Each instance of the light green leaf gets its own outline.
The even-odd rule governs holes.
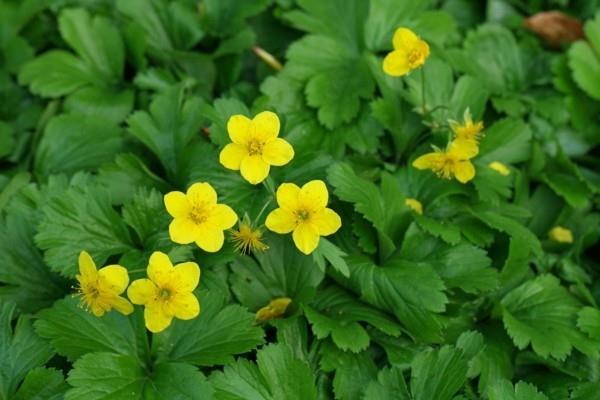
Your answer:
[[[35,159],[35,172],[42,177],[60,173],[73,174],[81,170],[92,170],[113,159],[115,153],[121,151],[123,147],[122,130],[116,125],[99,116],[68,114],[63,114],[50,120],[39,143]]]
[[[272,344],[261,349],[257,354],[257,364],[252,363],[244,359],[240,359],[234,364],[225,367],[223,372],[217,372],[211,376],[211,382],[215,389],[215,398],[222,400],[314,400],[318,397],[314,377],[308,365],[303,361],[295,357],[292,351],[288,346],[281,344]]]
[[[334,269],[346,277],[350,275],[349,268],[344,258],[347,254],[338,247],[326,239],[322,237],[319,241],[319,245],[313,255],[316,261],[322,270],[324,270],[325,264],[325,259],[329,262]]]
[[[549,400],[543,393],[539,392],[536,387],[528,383],[520,381],[514,387],[509,380],[499,380],[491,385],[489,393],[489,400]]]
[[[392,367],[381,370],[378,374],[377,381],[372,381],[366,389],[364,399],[365,400],[395,399],[400,400],[410,400],[410,395],[407,388],[402,369],[396,367]]]
[[[531,143],[532,133],[528,125],[520,119],[506,118],[495,123],[485,131],[485,135],[481,141],[480,146],[480,151],[477,159],[481,163],[487,164],[494,161],[498,161],[506,164],[522,162],[530,159],[531,155]]]
[[[588,41],[581,41],[574,43],[568,51],[569,65],[573,73],[573,78],[579,87],[587,94],[596,100],[600,100],[600,41],[597,39],[600,34],[600,13],[597,13],[594,19],[587,22],[584,27]]]
[[[219,146],[223,146],[226,144],[231,142],[227,129],[228,120],[234,115],[240,114],[250,118],[253,117],[244,103],[237,99],[233,98],[219,98],[214,101],[212,105],[207,103],[202,104],[201,109],[202,114],[212,122],[211,126],[209,128],[209,137],[211,141]]]
[[[187,321],[175,320],[171,328],[161,334],[154,336],[153,346],[159,354],[159,359],[175,362],[185,362],[201,366],[209,366],[226,364],[233,361],[233,355],[250,351],[263,342],[263,330],[254,323],[255,319],[253,315],[238,305],[225,305],[222,297],[218,293],[202,291],[198,297],[202,307],[200,315],[194,319]]]
[[[589,307],[583,307],[578,314],[577,325],[581,330],[587,334],[592,338],[596,340],[600,340],[600,312],[597,308]]]
[[[133,107],[134,97],[133,92],[129,90],[125,90],[118,92],[99,87],[89,86],[76,91],[67,97],[64,104],[65,111],[68,112],[81,114],[87,117],[95,116],[104,120],[113,121],[116,123],[122,122],[129,114]]]
[[[463,385],[466,381],[467,364],[461,351],[450,346],[444,346],[437,350],[431,350],[420,353],[412,362],[412,371],[410,385],[412,395],[415,400],[450,400]]]

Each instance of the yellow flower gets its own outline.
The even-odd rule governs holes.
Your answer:
[[[548,234],[549,238],[554,241],[560,243],[573,243],[573,235],[571,230],[565,228],[560,226],[556,226],[550,230]]]
[[[469,109],[467,108],[464,113],[463,118],[463,122],[462,124],[456,121],[452,120],[449,121],[451,129],[454,133],[456,139],[473,140],[477,142],[482,135],[482,131],[484,127],[483,121],[473,122],[471,114]]]
[[[510,171],[508,167],[502,163],[497,161],[495,161],[488,164],[488,167],[494,170],[500,174],[504,176],[508,176],[510,173]]]
[[[280,129],[280,124],[278,116],[274,112],[267,111],[257,114],[252,120],[242,115],[234,115],[228,120],[227,129],[232,143],[226,145],[220,153],[220,163],[225,167],[232,170],[240,170],[242,177],[252,184],[257,184],[263,181],[269,174],[270,166],[282,166],[288,163],[294,156],[294,151],[291,145],[283,139],[277,137]]]
[[[320,180],[314,180],[307,183],[301,188],[292,183],[282,183],[277,190],[277,200],[279,207],[271,212],[266,218],[266,225],[269,230],[282,234],[293,232],[293,239],[297,248],[305,254],[309,254],[315,250],[318,245],[320,237],[334,234],[341,226],[341,219],[335,211],[326,207],[328,202],[328,192],[324,182]]]
[[[79,283],[78,294],[81,298],[81,304],[86,306],[95,316],[100,317],[114,308],[122,314],[127,315],[133,312],[133,306],[128,300],[120,296],[125,290],[129,283],[129,278],[127,270],[123,267],[118,265],[110,265],[97,270],[96,266],[92,258],[86,251],[82,251],[79,256],[79,268],[80,274],[75,275]]]
[[[240,253],[245,254],[252,252],[263,251],[269,248],[268,246],[262,242],[262,230],[259,228],[254,229],[250,223],[246,221],[242,221],[238,226],[238,230],[234,230],[232,233],[232,239],[235,244],[236,248]]]
[[[256,312],[256,321],[261,322],[281,317],[285,312],[292,300],[286,297],[280,298],[275,298],[270,301],[269,304],[263,307]]]
[[[466,183],[475,177],[475,169],[470,160],[478,154],[478,148],[475,142],[458,139],[451,142],[448,149],[444,151],[437,149],[433,152],[421,156],[414,161],[412,165],[419,170],[430,169],[439,176],[446,179],[450,179],[454,176],[460,183]]]
[[[424,64],[430,53],[428,44],[409,29],[405,28],[398,28],[395,32],[393,38],[393,46],[394,50],[387,55],[383,62],[383,69],[386,74],[397,77],[405,75],[411,71],[418,68]]]
[[[199,315],[200,307],[198,300],[193,293],[199,282],[200,276],[200,267],[194,262],[185,262],[173,266],[168,256],[158,250],[151,255],[147,269],[148,279],[140,279],[133,281],[127,292],[128,296],[132,303],[145,306],[144,313],[145,324],[148,330],[154,333],[161,332],[171,324],[173,318],[185,320],[192,319]]]
[[[417,200],[413,198],[406,198],[405,200],[405,204],[415,212],[420,215],[422,215],[423,211],[423,207],[421,203]]]
[[[185,193],[174,191],[164,195],[164,203],[169,214],[174,218],[169,227],[169,233],[172,241],[179,244],[189,244],[194,242],[202,249],[208,252],[216,252],[222,248],[224,241],[224,230],[231,228],[236,222],[238,218],[234,211],[228,206],[224,204],[217,204],[217,194],[211,185],[207,183],[195,183]]]

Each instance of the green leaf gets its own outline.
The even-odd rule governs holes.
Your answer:
[[[325,259],[330,263],[333,268],[344,276],[349,277],[350,273],[349,268],[344,258],[347,254],[338,247],[326,239],[322,237],[319,242],[319,245],[313,255],[316,261],[322,270],[324,270],[325,264]]]
[[[463,385],[466,381],[467,364],[461,351],[450,346],[444,346],[437,350],[431,350],[423,352],[416,356],[412,363],[412,370],[410,386],[412,395],[415,400],[428,400],[432,399],[441,400],[450,400]]]
[[[276,400],[280,399],[293,400],[313,400],[317,398],[317,391],[314,377],[308,365],[303,361],[296,357],[288,346],[281,344],[273,344],[263,348],[257,352],[257,360],[256,365],[244,359],[240,359],[234,364],[225,367],[223,371],[214,373],[210,379],[215,389],[215,397],[222,400]]]
[[[74,186],[65,191],[51,195],[46,201],[42,208],[43,215],[35,239],[37,245],[45,252],[44,259],[50,265],[51,269],[68,277],[74,276],[78,270],[77,258],[80,252],[84,249],[91,254],[98,267],[103,266],[109,256],[123,253],[133,248],[129,232],[125,224],[118,213],[111,206],[111,195],[105,189],[92,185]]]
[[[67,387],[62,372],[55,369],[39,367],[31,370],[28,373],[16,394],[14,400],[62,400]]]
[[[263,330],[254,324],[255,319],[253,315],[238,305],[225,305],[224,299],[217,293],[204,291],[199,294],[202,310],[198,317],[189,321],[176,320],[170,329],[161,334],[154,337],[153,347],[157,350],[160,359],[175,362],[185,362],[201,366],[209,366],[226,364],[233,361],[233,355],[250,351],[263,342]]]
[[[202,116],[196,111],[200,108],[201,99],[194,97],[185,100],[183,90],[177,86],[154,97],[150,107],[150,112],[142,111],[136,111],[127,120],[130,133],[138,139],[156,155],[167,172],[167,176],[172,179],[177,178],[180,168],[180,155],[198,133],[201,126]]]
[[[569,62],[569,66],[573,72],[573,79],[582,90],[591,97],[600,101],[600,41],[596,40],[600,32],[600,13],[597,13],[594,19],[587,22],[584,27],[588,41],[580,41],[573,44],[568,52]]]
[[[125,53],[122,39],[118,30],[109,19],[102,16],[97,16],[92,19],[86,9],[67,9],[61,12],[58,19],[59,29],[62,37],[88,65],[94,68],[96,74],[96,79],[100,78],[104,82],[109,84],[117,82],[122,78]]]
[[[520,119],[506,118],[495,123],[485,131],[485,135],[481,141],[480,146],[480,151],[478,157],[478,162],[487,164],[494,161],[498,161],[506,164],[522,162],[530,159],[531,155],[531,143],[532,133],[528,125]]]
[[[188,364],[180,363],[166,363],[154,366],[153,373],[151,377],[151,381],[146,384],[143,399],[153,399],[158,400],[162,399],[201,400],[212,400],[214,395],[214,390],[203,374],[194,367]]]
[[[563,360],[570,354],[573,346],[587,354],[598,355],[599,343],[588,340],[576,329],[577,317],[580,307],[577,300],[561,285],[559,280],[551,275],[543,275],[524,283],[507,294],[501,301],[504,326],[518,348],[523,349],[531,343],[533,350],[542,357],[546,358],[550,356],[559,360]]]
[[[578,328],[587,334],[592,338],[596,340],[600,340],[600,312],[597,308],[589,307],[583,307],[578,314],[577,324]]]
[[[356,353],[366,349],[369,345],[370,341],[369,336],[364,328],[358,322],[349,320],[341,321],[330,317],[315,310],[308,306],[304,306],[305,315],[311,324],[313,332],[317,339],[324,339],[330,336],[337,347],[345,351],[349,350]]]
[[[223,146],[226,144],[231,142],[227,129],[227,124],[230,117],[237,114],[241,114],[250,118],[253,117],[244,103],[237,99],[233,98],[219,98],[214,101],[212,105],[207,103],[202,104],[201,111],[212,123],[209,129],[209,137],[212,142],[219,146]]]
[[[320,366],[323,371],[336,373],[333,382],[333,387],[335,398],[343,399],[356,400],[362,399],[363,393],[370,382],[376,378],[377,374],[377,369],[370,353],[366,351],[356,354],[349,352],[344,352],[333,345],[331,342],[326,341],[321,344],[320,351],[321,355]]]
[[[83,87],[96,82],[96,75],[92,68],[80,59],[72,54],[62,50],[51,50],[25,64],[21,69],[19,75],[19,83],[29,86],[30,91],[35,94],[45,97],[60,97],[71,93]]]
[[[42,177],[60,173],[73,174],[81,170],[92,170],[104,163],[113,159],[115,153],[121,151],[123,147],[122,130],[116,125],[99,116],[86,116],[74,114],[64,114],[51,119],[47,125],[37,150],[35,160],[35,172]]]
[[[203,24],[209,32],[218,37],[230,36],[243,29],[244,25],[246,19],[260,13],[270,5],[269,0],[257,0],[249,2],[241,2],[234,0],[207,0],[203,2],[203,11],[202,20]]]
[[[396,367],[392,367],[381,370],[378,374],[377,381],[372,381],[366,389],[365,393],[364,400],[374,400],[387,399],[410,400],[410,396],[404,378],[402,369]]]
[[[0,300],[0,359],[3,361],[0,364],[0,398],[8,400],[14,398],[14,395],[21,381],[31,369],[44,365],[54,354],[50,345],[44,340],[37,336],[33,329],[31,318],[27,316],[23,316],[19,318],[13,328],[12,320],[15,308],[14,303],[7,303]]]
[[[231,265],[232,273],[230,277],[231,289],[241,304],[254,311],[268,304],[271,299],[279,297],[290,297],[294,303],[301,303],[308,302],[314,297],[315,289],[323,279],[324,274],[315,264],[312,257],[304,255],[297,250],[290,239],[281,235],[265,234],[264,238],[270,249],[263,252],[257,252],[254,259],[248,256],[238,257]]]
[[[83,114],[87,117],[95,116],[104,120],[113,121],[116,123],[122,122],[129,114],[133,108],[134,96],[133,92],[129,90],[125,90],[118,92],[99,87],[90,86],[78,90],[70,95],[66,100],[64,104],[65,111],[73,113]]]
[[[543,393],[540,393],[536,387],[528,383],[520,381],[514,387],[509,380],[499,380],[491,385],[489,393],[489,400],[549,400]]]
[[[427,265],[422,265],[397,259],[390,260],[382,267],[375,265],[369,260],[356,257],[348,259],[353,271],[351,278],[355,287],[360,288],[363,298],[368,302],[396,316],[411,335],[424,341],[434,342],[440,340],[441,330],[441,323],[436,316],[436,313],[444,312],[447,299],[443,292],[444,286],[443,282],[433,269]]]
[[[0,120],[0,159],[7,156],[11,154],[16,143],[14,137],[14,130],[12,126]]]
[[[135,314],[131,317],[124,316],[116,311],[112,311],[102,317],[97,317],[80,307],[78,299],[69,297],[58,301],[50,308],[41,311],[35,325],[37,333],[42,337],[49,340],[58,353],[73,361],[88,353],[99,352],[108,352],[131,356],[142,360],[145,356],[145,333],[143,329],[143,321],[141,317],[141,312]]]

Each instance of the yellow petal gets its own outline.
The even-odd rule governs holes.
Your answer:
[[[418,51],[421,55],[421,58],[418,63],[420,65],[424,64],[425,60],[427,59],[430,54],[430,49],[428,44],[426,41],[419,39],[415,44],[415,46]]]
[[[207,252],[215,252],[219,251],[222,247],[224,242],[224,237],[223,230],[212,227],[210,225],[204,224],[201,229],[201,233],[199,235],[196,239],[196,244],[203,250]]]
[[[412,49],[420,40],[416,34],[411,30],[407,28],[401,27],[396,30],[393,36],[392,40],[394,49]]]
[[[456,139],[450,143],[449,153],[461,160],[467,160],[472,158],[477,155],[479,150],[477,142],[474,140],[460,139]]]
[[[488,164],[488,167],[494,170],[503,176],[507,176],[510,175],[510,169],[504,164],[498,161],[495,161]]]
[[[294,156],[294,151],[292,146],[286,141],[280,138],[276,138],[276,139],[269,141],[264,145],[262,153],[263,160],[269,164],[277,166],[282,166],[288,163]]]
[[[99,282],[102,287],[118,294],[123,293],[127,287],[129,283],[129,277],[127,269],[119,265],[110,265],[102,268],[98,271]]]
[[[316,225],[321,236],[327,236],[332,234],[336,232],[341,226],[341,218],[336,212],[329,208],[325,208],[317,213],[313,218]]]
[[[131,314],[134,310],[133,305],[126,299],[122,297],[118,296],[113,300],[112,305],[116,310],[122,314],[127,315]]]
[[[177,191],[173,191],[164,195],[164,203],[167,211],[171,216],[175,218],[185,216],[189,213],[190,207],[188,200],[185,194],[181,192]]]
[[[470,161],[464,161],[457,163],[454,173],[457,180],[462,183],[466,183],[474,178],[475,174],[475,169],[473,165]]]
[[[79,255],[79,261],[78,259],[80,273],[84,279],[95,279],[97,272],[97,270],[94,262],[90,255],[85,251],[81,251]]]
[[[227,128],[229,136],[233,143],[241,144],[245,144],[248,140],[254,133],[254,125],[250,119],[243,115],[238,114],[230,117],[227,124]]]
[[[239,170],[242,161],[248,154],[247,147],[243,145],[234,143],[228,143],[223,149],[220,153],[219,160],[222,165],[226,168],[233,170]]]
[[[178,264],[174,267],[173,274],[178,283],[177,285],[177,289],[183,291],[190,292],[194,290],[198,285],[201,273],[198,264],[194,262],[186,262]]]
[[[103,305],[96,302],[96,303],[91,304],[90,308],[94,316],[99,317],[103,316],[108,310]]]
[[[423,207],[421,202],[416,199],[412,198],[406,198],[405,200],[405,204],[415,212],[420,215],[422,215],[423,211]]]
[[[228,229],[234,226],[238,219],[237,215],[232,208],[227,205],[223,204],[217,204],[212,210],[207,222],[210,225],[222,230]]]
[[[278,205],[282,208],[292,211],[298,209],[298,203],[301,189],[296,185],[292,183],[283,183],[278,187],[276,195]]]
[[[172,269],[173,271],[173,266],[168,256],[164,253],[159,251],[154,251],[149,260],[149,264],[147,270],[148,277],[155,283],[159,286],[162,286],[166,282],[170,280]]]
[[[133,304],[143,305],[151,302],[156,298],[158,287],[149,279],[138,279],[133,281],[127,290],[127,295]]]
[[[322,180],[313,180],[303,185],[301,189],[299,199],[302,206],[308,207],[312,209],[320,209],[326,207],[328,200],[328,193],[327,188],[325,184]]]
[[[395,50],[385,56],[383,63],[383,69],[385,73],[391,76],[398,77],[405,75],[410,71],[410,67],[408,61],[408,57],[406,53],[402,50]]]
[[[568,229],[561,226],[554,226],[548,233],[549,238],[554,241],[560,243],[573,243],[573,235],[572,231]]]
[[[191,206],[197,205],[201,203],[210,204],[216,204],[217,200],[217,194],[213,187],[209,183],[203,182],[201,183],[195,183],[188,188],[187,193],[188,202],[189,200]]]
[[[146,326],[148,330],[154,333],[158,333],[166,329],[171,323],[173,316],[167,314],[163,311],[162,307],[146,307],[144,311],[144,317]]]
[[[268,164],[264,161],[261,156],[257,155],[252,155],[254,156],[249,156],[243,159],[240,168],[242,177],[250,183],[255,185],[261,182],[268,176],[270,168]]]
[[[176,218],[170,223],[169,228],[169,234],[172,241],[179,244],[189,244],[194,242],[198,234],[197,226],[191,219],[184,217]]]
[[[428,153],[423,155],[419,157],[413,161],[412,166],[416,168],[421,170],[426,169],[436,169],[442,160],[443,154],[437,152]]]
[[[318,245],[319,239],[320,238],[317,227],[311,224],[300,224],[294,229],[293,234],[293,239],[296,246],[301,252],[307,255],[311,253],[315,250]]]
[[[186,293],[184,294],[178,294],[172,301],[172,305],[174,309],[175,313],[175,317],[179,319],[186,320],[192,319],[199,315],[200,311],[200,305],[198,300],[193,293]]]
[[[292,232],[296,226],[296,219],[293,213],[289,211],[282,208],[278,208],[270,212],[267,217],[265,223],[268,229],[274,232],[282,234],[286,234]]]
[[[265,141],[276,138],[278,136],[280,128],[280,122],[278,116],[274,113],[270,111],[265,111],[258,114],[254,117],[252,121],[254,125],[255,129],[255,135],[263,141]]]

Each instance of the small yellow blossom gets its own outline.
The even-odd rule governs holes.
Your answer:
[[[460,183],[466,183],[474,178],[475,174],[475,169],[470,160],[478,154],[478,148],[475,142],[462,140],[457,139],[451,142],[448,149],[444,151],[436,148],[435,151],[421,156],[414,161],[412,165],[419,170],[430,169],[439,176],[445,179],[450,179],[454,176]]]
[[[488,167],[494,170],[500,174],[504,176],[506,176],[510,175],[510,169],[504,164],[500,162],[496,161],[489,163]]]
[[[291,145],[283,139],[277,137],[280,129],[280,122],[278,117],[274,112],[267,111],[257,114],[252,120],[242,115],[234,115],[228,120],[227,129],[232,143],[227,144],[220,153],[220,163],[225,167],[232,170],[240,170],[242,177],[252,184],[257,184],[261,182],[268,176],[271,166],[282,166],[288,163],[294,156],[294,151]]]
[[[211,185],[207,183],[195,183],[185,193],[174,191],[164,195],[164,203],[169,214],[174,218],[169,227],[169,233],[172,241],[179,244],[189,244],[194,242],[202,249],[208,252],[216,252],[222,248],[224,241],[224,230],[231,228],[236,222],[238,218],[234,211],[228,206],[224,204],[217,204],[217,194]]]
[[[128,271],[124,267],[117,265],[110,265],[97,270],[96,266],[92,258],[86,251],[82,251],[79,256],[79,268],[80,274],[75,275],[79,283],[78,294],[81,298],[81,304],[86,306],[95,316],[100,317],[113,308],[125,315],[133,313],[133,306],[128,300],[120,296],[125,290],[129,283]]]
[[[263,231],[259,228],[253,229],[252,225],[247,221],[240,222],[237,230],[233,230],[232,235],[232,239],[238,251],[243,254],[253,253],[259,251],[263,251],[269,248],[263,241],[262,243],[262,237]]]
[[[156,333],[163,331],[171,324],[173,318],[187,320],[195,318],[200,312],[200,305],[193,291],[198,285],[200,277],[200,267],[194,262],[185,262],[173,266],[168,256],[164,253],[157,251],[151,255],[147,269],[148,279],[139,279],[134,281],[128,289],[127,294],[132,303],[145,306],[144,317],[146,326],[149,331]]]
[[[393,37],[393,46],[394,50],[387,55],[383,62],[383,68],[385,73],[392,76],[399,77],[405,75],[411,71],[420,67],[424,64],[430,53],[429,45],[409,29],[401,27],[396,30]]]
[[[483,121],[473,122],[471,114],[469,108],[467,108],[464,113],[463,118],[463,123],[452,120],[448,121],[456,139],[473,140],[478,141],[482,135],[482,133],[484,126]]]
[[[420,215],[422,215],[423,211],[423,207],[421,203],[417,200],[413,198],[406,198],[405,200],[405,204],[415,212]]]
[[[256,321],[262,322],[278,318],[285,314],[287,308],[292,301],[291,299],[286,297],[280,298],[275,298],[270,301],[269,304],[263,307],[256,312]]]
[[[548,234],[549,238],[554,241],[560,243],[573,243],[573,236],[572,231],[568,229],[560,226],[556,226],[550,230]]]
[[[279,207],[271,212],[266,218],[266,225],[269,230],[282,234],[293,232],[293,239],[296,246],[303,254],[311,254],[318,245],[320,236],[327,236],[336,232],[341,226],[341,219],[335,211],[326,207],[328,202],[328,192],[324,182],[320,180],[314,180],[307,183],[301,188],[292,183],[284,183],[279,186],[276,196]]]

